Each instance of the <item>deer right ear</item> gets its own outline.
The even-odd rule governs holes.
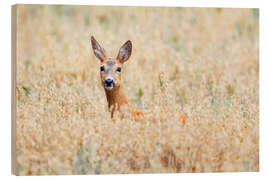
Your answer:
[[[95,39],[93,36],[91,36],[91,40],[92,48],[96,57],[102,62],[106,59],[106,55],[105,51],[99,44]]]
[[[132,44],[130,40],[128,40],[120,49],[118,54],[117,59],[120,60],[121,63],[123,63],[128,60],[131,55],[132,51]]]

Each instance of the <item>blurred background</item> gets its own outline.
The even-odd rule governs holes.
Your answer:
[[[42,174],[135,173],[187,172],[259,171],[259,14],[259,9],[202,8],[158,7],[82,6],[46,5],[17,5],[17,140],[16,144],[17,160],[17,174],[25,175]],[[145,118],[145,122],[137,123],[130,119],[112,121],[108,112],[106,98],[100,81],[99,72],[100,61],[93,54],[90,42],[92,34],[106,51],[109,56],[116,57],[119,49],[124,42],[131,39],[133,46],[131,58],[125,63],[122,74],[123,85],[129,102],[139,109],[156,111],[154,115]],[[160,110],[168,112],[167,118],[163,119],[158,116]],[[188,117],[184,123],[178,116],[182,112]]]

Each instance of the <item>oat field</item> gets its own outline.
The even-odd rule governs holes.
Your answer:
[[[16,98],[17,102],[16,127],[16,175],[84,174],[140,173],[226,172],[237,171],[259,171],[259,9],[192,8],[169,7],[124,7],[17,5],[17,51]],[[123,86],[130,104],[139,109],[153,112],[137,123],[132,117],[120,118],[118,114],[111,120],[99,73],[100,63],[92,51],[90,40],[92,34],[112,57],[116,57],[120,46],[128,40],[132,40],[133,48],[131,58],[124,66],[122,73]],[[185,119],[179,118],[179,114],[186,114]],[[166,116],[161,115],[165,110]]]

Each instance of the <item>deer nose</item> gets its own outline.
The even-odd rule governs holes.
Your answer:
[[[106,85],[104,86],[111,87],[113,86],[113,79],[106,79],[104,83]]]

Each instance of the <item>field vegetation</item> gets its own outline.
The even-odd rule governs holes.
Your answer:
[[[23,175],[79,174],[145,173],[221,172],[242,171],[259,171],[259,9],[188,8],[172,7],[116,7],[18,5],[17,40],[17,78],[16,91],[17,95],[16,146],[16,174]],[[131,115],[122,119],[116,114],[115,119],[110,119],[104,90],[100,81],[99,70],[100,62],[93,54],[90,42],[91,34],[95,37],[111,56],[116,56],[121,45],[128,40],[132,40],[133,48],[131,58],[124,66],[122,73],[122,79],[128,100],[133,106],[144,111],[153,111],[144,117],[143,121],[135,121]],[[166,112],[166,117],[162,116],[160,112]]]

